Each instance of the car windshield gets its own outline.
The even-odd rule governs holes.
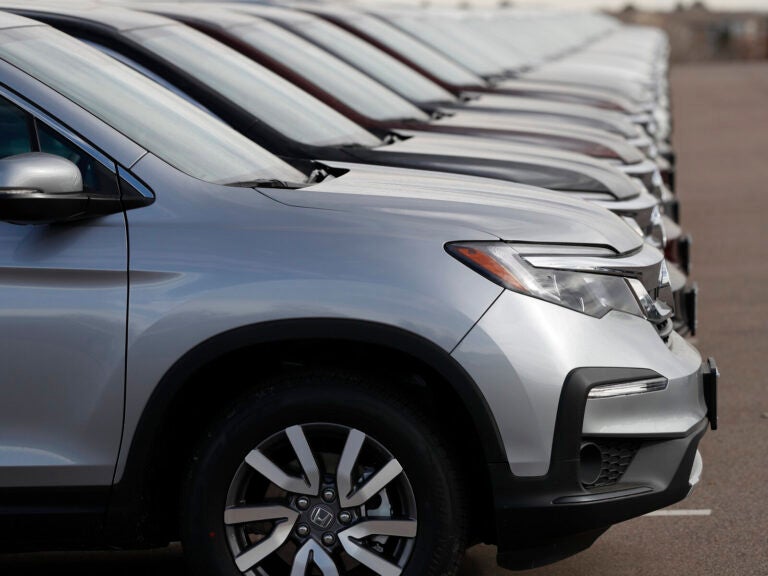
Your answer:
[[[260,21],[234,27],[229,30],[243,41],[299,74],[360,114],[376,120],[416,119],[425,121],[429,120],[428,115],[403,98],[336,57],[306,40],[270,22]]]
[[[205,181],[221,184],[273,179],[282,181],[299,182],[306,180],[306,176],[218,120],[124,65],[77,40],[46,26],[32,26],[4,30],[0,36],[0,58],[23,70],[77,104],[150,152],[185,173]]]
[[[373,16],[360,14],[345,20],[348,25],[375,39],[396,53],[402,54],[415,64],[443,82],[464,86],[483,86],[485,81],[443,54],[390,24]]]
[[[438,28],[429,19],[386,14],[385,18],[408,33],[436,48],[480,76],[491,76],[498,75],[501,71],[498,65],[474,44],[466,38],[453,36]]]
[[[362,71],[411,101],[419,103],[448,102],[455,100],[454,96],[424,76],[367,42],[329,22],[314,18],[309,21],[302,20],[294,31],[310,39],[314,42]]]
[[[124,34],[191,75],[264,123],[292,140],[315,146],[347,145],[378,146],[380,140],[355,123],[294,85],[245,56],[204,34],[186,26],[172,25],[129,31]]]

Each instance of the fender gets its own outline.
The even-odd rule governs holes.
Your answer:
[[[113,487],[107,514],[107,539],[114,544],[155,543],[143,541],[142,526],[151,514],[149,506],[141,506],[145,501],[144,490],[156,435],[172,402],[192,376],[205,366],[227,354],[252,346],[307,340],[338,340],[378,346],[403,354],[431,368],[451,386],[466,408],[477,430],[487,463],[506,462],[502,439],[490,408],[475,382],[449,353],[425,338],[403,329],[375,322],[333,318],[311,318],[273,321],[240,327],[214,336],[192,348],[167,371],[148,400],[131,441],[123,473],[119,481]]]

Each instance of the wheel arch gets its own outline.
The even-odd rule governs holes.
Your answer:
[[[382,363],[380,367],[390,369],[393,363],[413,368],[429,380],[429,386],[440,387],[441,399],[467,423],[472,427],[464,441],[481,443],[481,450],[472,445],[473,459],[482,456],[483,464],[506,461],[502,439],[491,410],[476,384],[450,353],[423,337],[404,329],[381,323],[348,319],[314,318],[273,321],[240,327],[214,336],[197,345],[176,361],[161,379],[147,402],[129,444],[125,465],[120,479],[113,487],[106,519],[106,536],[109,544],[135,547],[164,544],[169,540],[168,530],[175,520],[167,513],[160,513],[151,493],[156,476],[161,476],[157,461],[163,451],[161,439],[169,434],[176,416],[174,409],[191,395],[200,394],[210,396],[209,385],[204,384],[205,378],[232,359],[236,362],[253,353],[274,360],[279,352],[290,358],[293,352],[311,350],[316,356],[331,353],[330,363],[342,361],[358,365],[372,358]],[[220,398],[233,401],[238,394],[238,390],[230,390]],[[492,508],[489,479],[485,504]],[[215,415],[216,405],[214,401],[209,419]]]

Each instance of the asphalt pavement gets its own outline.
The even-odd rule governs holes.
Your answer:
[[[675,68],[672,75],[675,127],[675,147],[678,153],[678,187],[683,209],[682,224],[694,235],[693,276],[700,286],[700,329],[696,342],[703,354],[716,357],[722,373],[720,392],[720,430],[708,433],[701,446],[704,462],[703,480],[691,497],[671,508],[677,514],[642,517],[611,528],[591,549],[558,564],[517,574],[536,576],[664,576],[669,575],[768,576],[768,385],[762,369],[768,370],[768,103],[768,64],[729,63],[688,65]],[[143,552],[48,553],[0,556],[0,572],[3,576],[72,575],[85,576],[181,576],[186,572],[179,547]],[[477,546],[468,552],[460,576],[513,575],[495,567],[495,547]]]

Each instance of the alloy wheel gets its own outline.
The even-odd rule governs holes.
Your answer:
[[[236,566],[244,574],[258,576],[308,576],[367,575],[398,576],[404,569],[413,551],[418,526],[415,495],[400,462],[377,440],[359,430],[332,423],[312,423],[291,426],[267,438],[248,453],[234,475],[228,491],[224,516],[226,538]]]

